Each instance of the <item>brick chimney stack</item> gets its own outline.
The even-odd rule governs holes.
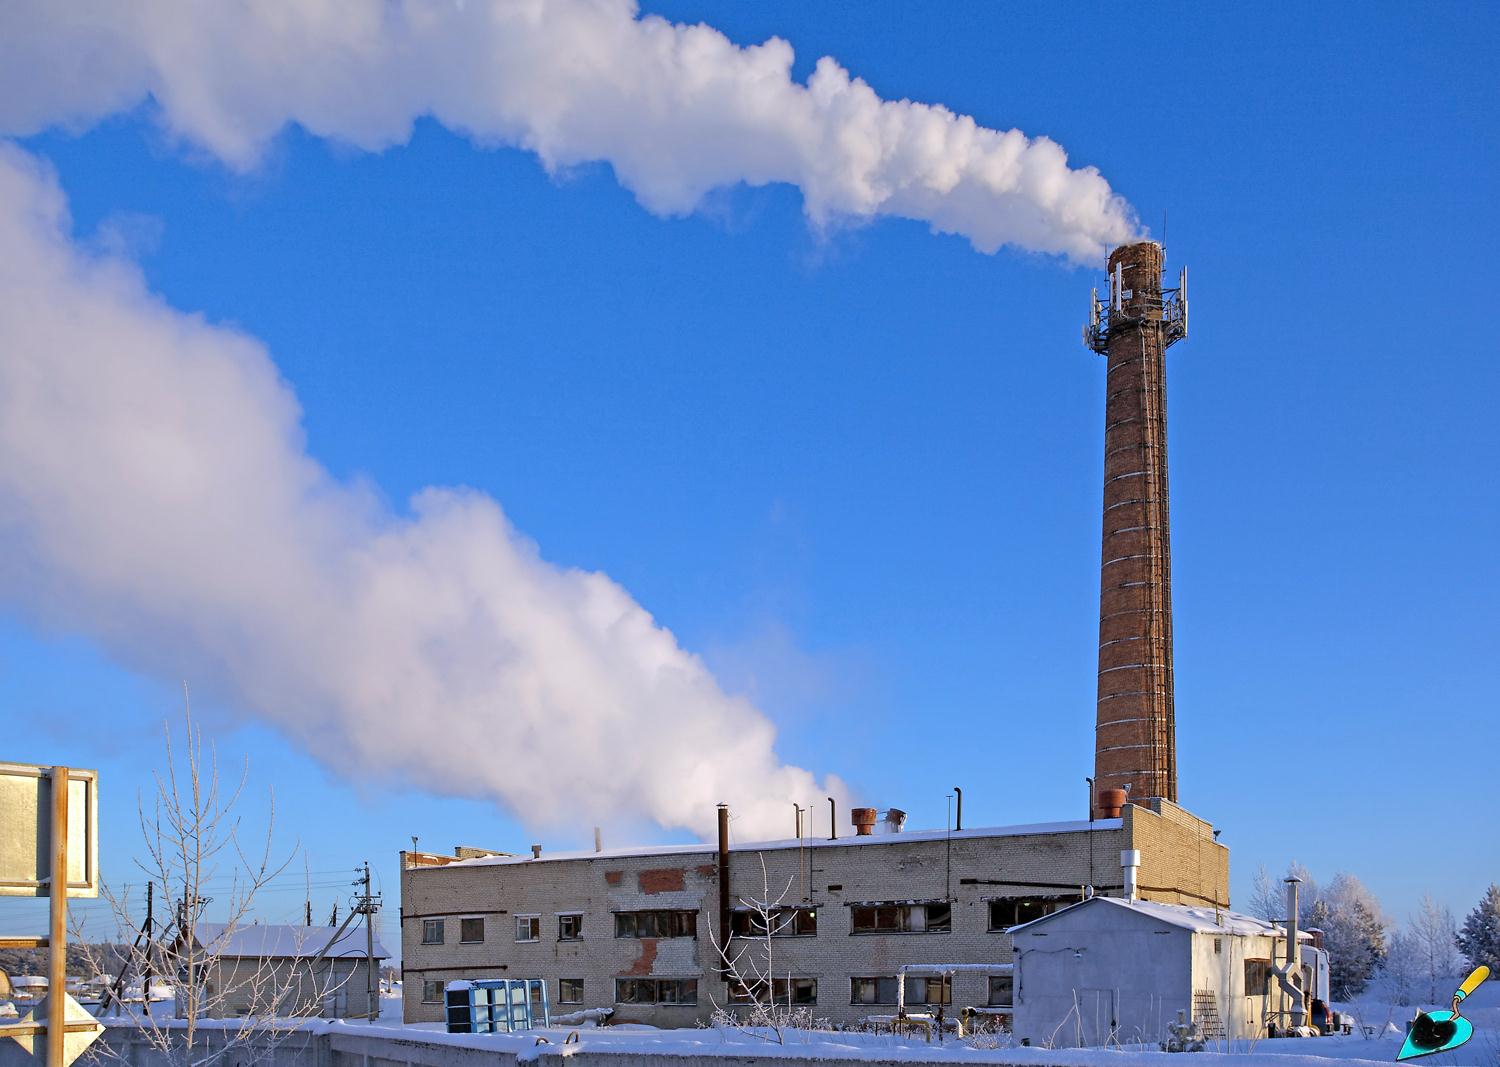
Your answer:
[[[1177,289],[1162,289],[1163,249],[1150,241],[1121,246],[1110,255],[1108,299],[1095,298],[1085,342],[1107,359],[1104,484],[1094,812],[1102,791],[1127,789],[1130,801],[1153,797],[1177,800],[1173,675],[1173,653],[1165,386],[1165,349],[1186,335],[1185,271]]]

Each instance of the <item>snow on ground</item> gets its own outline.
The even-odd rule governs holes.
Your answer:
[[[670,1055],[752,1055],[770,1060],[812,1058],[823,1061],[897,1060],[911,1062],[1032,1065],[1039,1067],[1327,1067],[1332,1059],[1345,1067],[1393,1063],[1404,1033],[1404,1022],[1415,1009],[1398,1008],[1388,1031],[1367,1038],[1362,1029],[1353,1034],[1322,1038],[1235,1042],[1233,1048],[1218,1047],[1201,1053],[1170,1054],[1147,1048],[1105,1049],[977,1048],[949,1036],[942,1044],[925,1042],[921,1037],[859,1032],[789,1031],[783,1045],[744,1031],[708,1028],[664,1030],[634,1025],[579,1029],[581,1050],[655,1054],[668,1063]],[[383,1020],[375,1024],[355,1021],[331,1024],[367,1033],[382,1030],[423,1041],[516,1052],[523,1060],[558,1051],[571,1028],[542,1029],[511,1035],[448,1035],[437,1022],[404,1026]],[[1500,1017],[1500,1007],[1480,1008],[1472,1015],[1477,1025],[1475,1039],[1458,1051],[1425,1058],[1422,1062],[1431,1067],[1500,1067]],[[1385,1026],[1390,1009],[1386,1005],[1360,1005],[1363,1025]],[[537,1045],[539,1036],[549,1044]]]

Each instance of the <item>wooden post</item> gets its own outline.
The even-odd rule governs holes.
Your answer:
[[[51,795],[52,807],[51,830],[51,876],[49,888],[50,917],[48,979],[49,983],[46,1044],[46,1067],[66,1067],[67,949],[67,913],[69,869],[68,856],[69,821],[69,772],[67,766],[51,768]]]

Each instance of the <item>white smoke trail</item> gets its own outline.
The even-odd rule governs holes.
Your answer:
[[[787,801],[842,794],[842,784],[778,762],[772,725],[745,701],[724,695],[702,664],[605,575],[553,567],[510,525],[495,501],[469,490],[428,489],[403,517],[333,477],[306,454],[296,401],[257,340],[165,306],[127,261],[89,257],[71,242],[65,200],[51,175],[34,158],[0,142],[0,467],[0,596],[46,623],[91,635],[121,660],[165,676],[208,679],[219,695],[273,723],[335,769],[400,779],[437,792],[497,799],[532,822],[589,824],[648,817],[665,826],[708,830],[720,799],[734,803],[744,835],[785,829]]]
[[[737,184],[796,184],[813,222],[893,216],[925,221],[936,231],[962,235],[984,253],[1006,244],[1097,265],[1107,248],[1138,235],[1132,212],[1093,167],[1070,169],[1065,152],[1052,140],[987,129],[940,106],[882,99],[831,59],[822,58],[805,86],[791,79],[792,47],[780,38],[740,49],[711,27],[640,16],[632,0],[496,0],[467,3],[274,0],[185,3],[169,0],[87,4],[58,0],[14,0],[0,8],[0,133],[25,134],[57,123],[81,126],[152,99],[167,130],[238,168],[253,167],[267,143],[288,123],[370,151],[404,142],[417,118],[427,115],[482,144],[518,145],[536,152],[549,169],[604,159],[646,208],[662,214],[689,213],[711,189]]]

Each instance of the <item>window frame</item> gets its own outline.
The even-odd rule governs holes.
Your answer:
[[[886,934],[947,934],[953,931],[953,902],[948,899],[918,902],[868,902],[850,905],[850,936],[864,936]],[[943,917],[935,923],[933,919],[934,911]]]
[[[562,942],[575,942],[583,940],[583,926],[584,912],[563,912],[557,913],[558,930],[557,941]],[[574,920],[574,933],[570,936],[564,936],[564,922],[568,920]]]
[[[619,939],[646,939],[697,938],[697,923],[698,911],[694,909],[635,909],[614,912],[614,938]]]
[[[535,943],[540,941],[540,914],[533,914],[524,913],[515,915],[515,943]],[[523,922],[528,923],[531,930],[531,936],[523,937],[521,933],[521,926]]]
[[[445,920],[441,918],[436,919],[424,918],[422,922],[422,945],[445,945]],[[436,939],[429,937],[429,932],[436,930]]]
[[[422,987],[422,1004],[444,1004],[446,1000],[446,982],[440,980],[424,979]],[[437,990],[436,998],[429,997],[429,993],[435,986]]]
[[[987,975],[987,1007],[1002,1008],[1014,1008],[1014,974],[1009,975]],[[1007,999],[1000,1001],[996,999],[997,982],[1001,984],[1001,988],[1008,989]]]
[[[483,916],[467,916],[459,918],[459,944],[483,944],[485,940],[485,924]],[[471,923],[478,923],[479,933],[478,939],[465,936],[465,927]]]
[[[774,908],[769,917],[772,928],[770,933],[771,937],[817,937],[818,906],[787,906]],[[762,915],[759,910],[747,908],[737,908],[730,913],[731,936],[746,938],[764,938],[767,932],[762,922]]]
[[[1043,895],[992,897],[986,903],[987,931],[991,933],[1005,933],[1011,928],[1049,915],[1077,901],[1076,895],[1058,894]],[[997,923],[997,909],[1009,908],[1014,921]],[[1041,906],[1046,909],[1030,915],[1019,915],[1020,908]]]
[[[614,1003],[621,1004],[669,1007],[696,1007],[698,1003],[698,981],[697,977],[683,978],[639,977],[615,977]],[[621,995],[627,989],[636,992],[649,991],[651,997],[647,999],[634,995],[627,999]]]
[[[585,978],[559,978],[557,1004],[562,1005],[580,1005],[584,1003]],[[576,999],[568,999],[565,991],[565,984],[576,985]]]

